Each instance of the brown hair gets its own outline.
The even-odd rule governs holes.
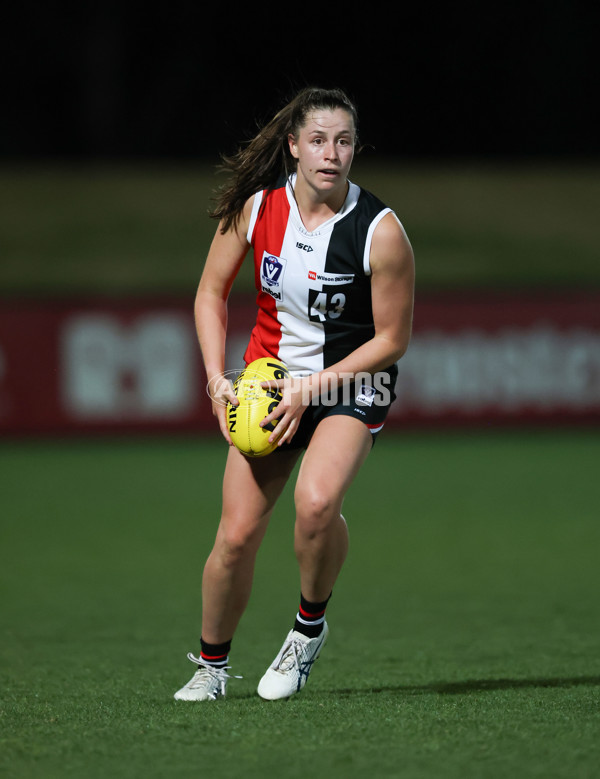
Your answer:
[[[308,113],[316,109],[343,109],[351,115],[356,131],[358,122],[357,112],[354,105],[342,90],[309,87],[302,90],[269,121],[248,144],[241,148],[233,156],[223,156],[220,169],[229,174],[229,180],[217,194],[215,207],[209,215],[222,221],[221,232],[225,232],[238,223],[245,204],[250,196],[263,189],[272,189],[283,176],[288,177],[296,170],[296,161],[289,152],[288,134],[296,135],[306,122]]]

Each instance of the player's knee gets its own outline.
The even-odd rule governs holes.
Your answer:
[[[234,526],[224,527],[220,527],[215,544],[221,562],[225,567],[232,568],[246,559],[250,555],[255,555],[260,540],[256,529],[246,524],[241,523]]]
[[[297,531],[305,535],[311,536],[325,531],[331,522],[339,516],[339,507],[329,491],[313,486],[297,489],[295,494],[296,522]]]

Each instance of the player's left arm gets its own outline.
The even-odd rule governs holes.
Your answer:
[[[377,363],[361,370],[375,371],[387,367],[401,358],[407,350],[411,336],[414,302],[415,267],[413,250],[404,229],[394,213],[389,213],[382,219],[374,232],[370,257],[372,275],[371,282],[371,292],[375,335],[373,341],[364,345],[372,352],[367,361]]]

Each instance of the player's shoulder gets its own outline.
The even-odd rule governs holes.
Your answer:
[[[280,175],[276,180],[262,188],[261,190],[257,191],[253,197],[262,201],[268,198],[276,198],[286,196],[286,190],[288,182],[288,178],[284,175]]]
[[[374,236],[377,235],[382,238],[394,239],[407,237],[403,225],[394,210],[380,198],[372,192],[359,185],[358,187],[357,210],[371,222]]]
[[[359,223],[363,225],[363,229],[371,231],[375,225],[391,210],[385,202],[371,191],[361,186],[350,183],[353,190],[350,194],[355,202],[355,205],[351,212],[355,220]]]
[[[357,205],[362,208],[377,213],[388,208],[385,202],[371,191],[359,185],[354,185],[358,191],[358,198]]]
[[[373,233],[370,258],[372,272],[388,267],[390,263],[399,268],[410,268],[414,263],[414,256],[411,244],[401,222],[393,211],[389,211],[379,220]]]

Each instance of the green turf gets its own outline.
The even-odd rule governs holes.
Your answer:
[[[212,191],[220,182],[211,166],[190,162],[183,165],[121,165],[18,167],[0,169],[0,197],[5,205],[0,212],[0,288],[4,294],[145,294],[157,291],[193,296],[215,225],[207,216]],[[572,165],[443,163],[423,165],[389,161],[374,162],[374,155],[356,159],[353,180],[371,189],[395,209],[405,225],[414,246],[417,262],[417,284],[420,289],[494,285],[512,288],[547,286],[600,286],[600,238],[596,227],[600,185],[598,163]],[[253,273],[245,268],[240,277],[239,289],[249,288]]]
[[[231,660],[244,679],[230,683],[229,699],[211,705],[176,703],[171,695],[194,672],[185,652],[197,649],[200,573],[214,534],[224,447],[218,440],[135,440],[4,443],[0,448],[0,573],[2,617],[1,641],[0,776],[18,779],[29,777],[283,777],[422,777],[428,779],[499,777],[597,777],[600,759],[600,614],[598,609],[599,487],[600,436],[583,432],[415,434],[382,437],[349,494],[345,508],[351,531],[351,552],[329,608],[331,638],[305,690],[293,700],[268,704],[255,697],[255,685],[287,632],[297,604],[297,579],[291,544],[293,514],[290,490],[285,493],[260,554],[252,599],[235,641]]]

